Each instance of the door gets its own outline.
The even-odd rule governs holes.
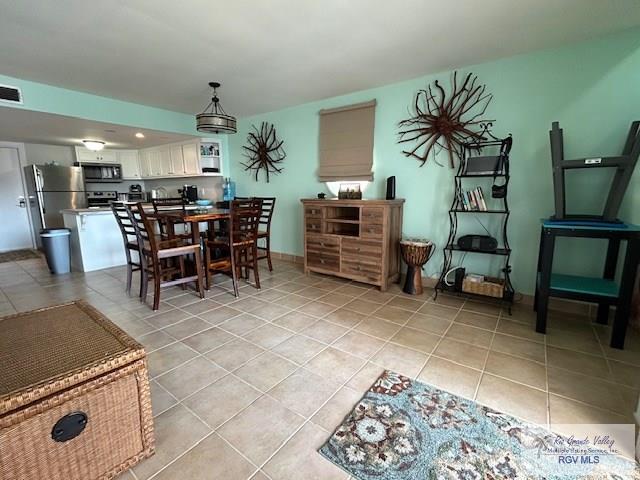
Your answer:
[[[17,148],[0,147],[0,208],[2,220],[0,230],[0,252],[33,247],[31,231],[27,210],[28,200],[25,195],[21,173],[20,161]]]
[[[51,192],[46,191],[42,193],[42,216],[45,228],[60,228],[64,227],[63,215],[61,211],[67,209],[75,209],[86,208],[87,203],[85,191],[75,191],[61,192],[57,191]]]

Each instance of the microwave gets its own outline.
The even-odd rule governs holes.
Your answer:
[[[117,183],[122,181],[122,169],[120,164],[85,163],[78,164],[82,167],[84,176],[85,182],[90,183]]]

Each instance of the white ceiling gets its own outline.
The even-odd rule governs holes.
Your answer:
[[[81,146],[82,139],[88,139],[104,141],[107,148],[122,149],[137,149],[166,144],[192,138],[190,136],[99,122],[64,116],[5,107],[0,107],[0,140],[5,141],[58,145]],[[143,133],[146,137],[142,139],[134,137],[137,132]]]
[[[98,1],[76,0],[0,0],[0,73],[45,83],[194,114],[203,109],[209,98],[208,80],[222,81],[221,100],[227,112],[240,116],[263,112],[520,53],[586,39],[640,24],[639,0],[353,0],[246,0],[224,1],[200,0],[116,0]]]

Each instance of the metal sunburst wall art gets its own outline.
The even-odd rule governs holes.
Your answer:
[[[399,143],[416,142],[415,148],[401,152],[406,156],[416,158],[423,167],[432,151],[434,156],[442,150],[447,150],[451,169],[455,167],[455,157],[460,158],[463,143],[473,143],[483,140],[482,132],[474,128],[488,121],[481,119],[493,97],[491,93],[486,93],[486,85],[479,84],[477,76],[471,73],[467,74],[463,82],[459,84],[457,72],[453,72],[450,93],[447,93],[438,80],[425,89],[419,90],[415,97],[411,117],[400,122]]]
[[[242,163],[246,170],[255,170],[255,180],[258,181],[260,171],[264,168],[267,184],[269,181],[270,174],[278,174],[285,168],[280,165],[287,156],[282,147],[283,141],[277,139],[274,125],[267,122],[262,122],[259,130],[255,125],[251,125],[254,131],[249,132],[247,136],[248,145],[243,146],[244,152],[244,156],[248,158],[248,162]]]

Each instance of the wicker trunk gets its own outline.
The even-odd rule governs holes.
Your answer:
[[[154,452],[154,442],[150,394],[144,348],[88,304],[80,301],[0,318],[0,480],[74,480],[111,479]]]

